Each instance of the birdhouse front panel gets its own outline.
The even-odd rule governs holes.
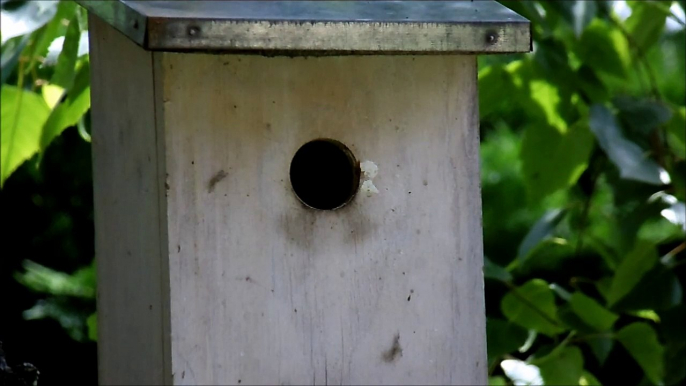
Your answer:
[[[480,381],[485,363],[483,294],[475,56],[385,56],[293,58],[240,55],[191,55],[168,53],[155,55],[158,132],[164,143],[170,284],[172,364],[175,382],[185,384],[246,383],[250,384],[303,383],[446,383]]]

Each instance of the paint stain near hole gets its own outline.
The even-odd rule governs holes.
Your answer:
[[[217,184],[228,176],[227,172],[223,170],[220,170],[209,180],[208,185],[208,192],[210,193],[214,191],[214,189]]]
[[[402,356],[402,349],[399,342],[400,338],[399,332],[394,337],[392,347],[388,350],[383,353],[383,360],[388,363],[393,362]]]

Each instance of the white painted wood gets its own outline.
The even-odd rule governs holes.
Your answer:
[[[163,329],[163,317],[168,299],[168,270],[161,265],[166,259],[165,244],[160,237],[161,230],[166,230],[164,219],[160,217],[159,205],[163,202],[163,192],[159,190],[160,176],[156,143],[152,56],[92,14],[89,19],[91,75],[92,79],[91,91],[94,198],[98,294],[97,298],[99,381],[101,385],[136,385],[169,383],[165,364],[169,363],[169,349]]]
[[[150,251],[150,257],[168,248],[171,346],[171,372],[175,384],[486,384],[485,321],[483,283],[476,56],[363,56],[298,58],[167,53],[154,53],[158,128],[167,176],[166,210],[168,245]],[[321,136],[344,142],[360,161],[371,160],[380,167],[374,182],[380,193],[372,197],[359,195],[347,206],[334,212],[306,209],[292,193],[288,175],[291,158],[302,144]],[[99,119],[117,121],[105,139],[114,142],[100,151],[101,163],[123,159],[113,151],[123,148],[137,157],[155,150],[152,137],[141,144],[117,145],[116,128],[128,121],[105,116],[101,106]],[[121,207],[106,207],[100,198],[101,228],[133,235],[149,225],[120,222],[113,212]],[[101,197],[107,189],[129,198],[140,185],[132,168],[127,183],[114,177],[109,185],[100,180]],[[160,298],[158,282],[132,273],[139,296]],[[139,137],[151,135],[148,108],[132,121]],[[157,218],[155,202],[129,204],[143,216]],[[149,78],[139,79],[136,95],[129,95],[127,104],[148,94]],[[122,277],[124,242],[117,241],[115,272]],[[116,70],[103,64],[97,70],[107,74]],[[388,355],[399,335],[397,355]],[[146,324],[137,331],[141,334],[152,333]],[[127,323],[115,315],[109,324]],[[134,291],[124,281],[117,288]],[[141,245],[160,240],[153,235]],[[100,267],[101,276],[112,275]],[[152,355],[160,349],[145,348]]]
[[[360,56],[304,58],[158,53],[147,53],[98,19],[91,16],[92,107],[98,289],[100,384],[486,384],[485,324],[482,267],[481,206],[479,182],[476,57],[472,56]],[[346,143],[360,161],[371,160],[380,167],[374,182],[381,193],[371,197],[359,194],[349,205],[334,212],[305,208],[292,192],[288,177],[291,158],[302,144],[317,137],[329,137]]]

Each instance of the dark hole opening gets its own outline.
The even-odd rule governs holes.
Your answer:
[[[340,142],[329,139],[318,139],[307,143],[300,148],[293,157],[290,168],[290,177],[292,186],[297,197],[305,204],[315,209],[330,210],[340,208],[349,202],[354,196],[359,186],[359,178],[360,172],[358,163],[349,149]]]

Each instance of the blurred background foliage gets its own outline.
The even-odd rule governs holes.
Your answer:
[[[682,297],[685,282],[686,106],[684,1],[500,1],[533,22],[533,53],[521,55],[482,56],[479,61],[483,211],[489,374],[490,384],[577,384],[686,385],[686,311]],[[86,13],[71,2],[2,0],[1,176],[3,257],[0,261],[0,337],[9,363],[32,362],[41,372],[39,385],[68,380],[74,383],[97,383],[95,290],[90,132],[89,65]]]

